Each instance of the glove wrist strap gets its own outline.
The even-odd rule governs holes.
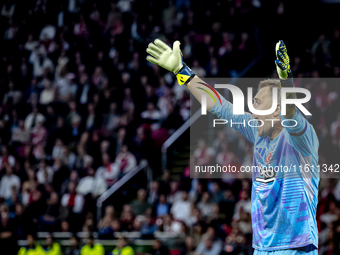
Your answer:
[[[183,67],[180,69],[176,75],[179,85],[185,85],[189,83],[195,76],[195,73],[184,63],[183,62]]]
[[[284,80],[282,79],[280,79],[281,87],[294,87],[293,76],[292,77],[292,73],[289,69],[288,74],[288,78]]]
[[[281,87],[294,87],[294,85],[293,78],[291,77],[289,77],[285,80],[280,79]]]

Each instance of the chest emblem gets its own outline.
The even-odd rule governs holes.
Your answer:
[[[272,153],[268,153],[266,157],[266,163],[269,163],[273,156],[273,154]]]

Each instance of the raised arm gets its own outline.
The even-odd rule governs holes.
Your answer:
[[[201,103],[203,93],[208,96],[206,96],[207,104],[207,110],[210,111],[218,101],[222,105],[222,96],[213,88],[207,84],[198,77],[192,71],[182,60],[182,55],[180,49],[180,41],[175,41],[172,49],[166,44],[157,38],[154,43],[150,43],[146,51],[152,56],[147,56],[147,60],[162,67],[175,74],[180,85],[186,85],[195,98]]]
[[[317,136],[313,127],[304,117],[299,110],[296,109],[295,105],[287,105],[286,114],[285,116],[281,116],[285,121],[286,126],[285,128],[291,136],[294,144],[298,151],[300,151],[305,158],[311,155],[318,155],[318,151],[319,143]],[[290,67],[290,63],[288,55],[286,46],[281,39],[276,45],[276,55],[277,59],[275,62],[277,68],[277,72],[281,81],[281,87],[294,87],[292,73]],[[293,93],[286,94],[287,98],[295,98],[297,94]]]
[[[180,42],[178,41],[174,42],[172,49],[166,44],[157,38],[154,42],[149,44],[146,51],[152,56],[147,56],[147,60],[162,67],[175,74],[180,85],[186,85],[195,98],[202,104],[202,95],[205,95],[207,110],[216,115],[220,118],[226,120],[227,125],[238,131],[250,141],[254,143],[256,134],[256,127],[252,127],[251,126],[244,124],[253,118],[249,113],[242,115],[233,115],[232,104],[225,99],[212,87],[207,84],[194,74],[192,70],[182,61],[182,57],[180,49]]]
[[[277,59],[275,61],[277,72],[281,82],[281,87],[294,87],[292,73],[290,67],[290,62],[286,46],[282,40],[280,40],[276,45],[275,51]],[[295,105],[287,105],[286,111],[286,115],[282,117],[287,118],[288,118],[292,117],[295,113],[296,110]],[[288,98],[286,99],[293,99],[297,96],[296,95],[295,93],[287,93],[286,97]]]

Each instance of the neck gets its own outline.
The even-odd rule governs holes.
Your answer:
[[[278,126],[274,126],[273,130],[271,134],[272,135],[269,135],[270,140],[273,140],[279,135],[283,128],[282,126],[276,127]]]

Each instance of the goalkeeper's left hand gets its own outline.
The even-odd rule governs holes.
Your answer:
[[[276,52],[276,58],[275,62],[278,75],[281,80],[284,80],[292,78],[292,73],[290,67],[290,61],[287,53],[287,49],[286,46],[282,40],[280,40],[276,45],[275,54]]]

